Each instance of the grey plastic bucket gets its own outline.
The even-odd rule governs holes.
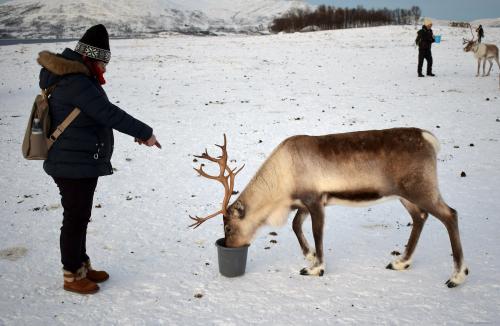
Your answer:
[[[218,255],[219,271],[223,276],[230,277],[236,277],[245,274],[247,255],[249,245],[241,247],[235,248],[231,248],[225,247],[225,238],[219,238],[215,243],[218,251]]]

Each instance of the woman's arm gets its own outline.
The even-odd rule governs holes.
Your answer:
[[[69,96],[72,100],[72,104],[79,109],[85,114],[104,126],[111,128],[141,140],[149,140],[153,135],[153,131],[151,127],[130,115],[120,108],[109,101],[103,90],[98,88],[89,77],[80,75],[75,77],[75,80],[71,81],[71,85],[68,88]]]

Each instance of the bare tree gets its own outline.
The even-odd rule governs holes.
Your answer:
[[[412,6],[410,10],[412,14],[414,21],[415,25],[417,25],[419,20],[421,16],[421,11],[420,7],[416,6]]]

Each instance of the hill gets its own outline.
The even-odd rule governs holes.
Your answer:
[[[308,5],[302,0],[186,0],[146,0],[142,1],[120,0],[110,0],[105,2],[97,0],[79,1],[61,1],[55,0],[39,1],[13,0],[0,5],[0,38],[66,38],[79,37],[90,26],[101,22],[106,25],[111,35],[115,37],[133,37],[153,35],[165,32],[175,32],[193,34],[200,33],[204,34],[225,32],[238,33],[255,33],[267,31],[267,26],[275,16],[282,14],[292,8],[304,8]]]

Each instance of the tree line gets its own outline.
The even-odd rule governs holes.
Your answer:
[[[306,27],[315,26],[322,30],[350,28],[379,26],[386,25],[403,25],[417,23],[421,15],[421,11],[418,6],[414,6],[409,9],[395,9],[391,10],[386,8],[380,9],[366,9],[361,6],[354,8],[337,8],[333,6],[320,5],[313,12],[310,8],[302,9],[296,8],[289,11],[282,16],[274,19],[270,26],[271,32],[292,32],[299,31]]]

